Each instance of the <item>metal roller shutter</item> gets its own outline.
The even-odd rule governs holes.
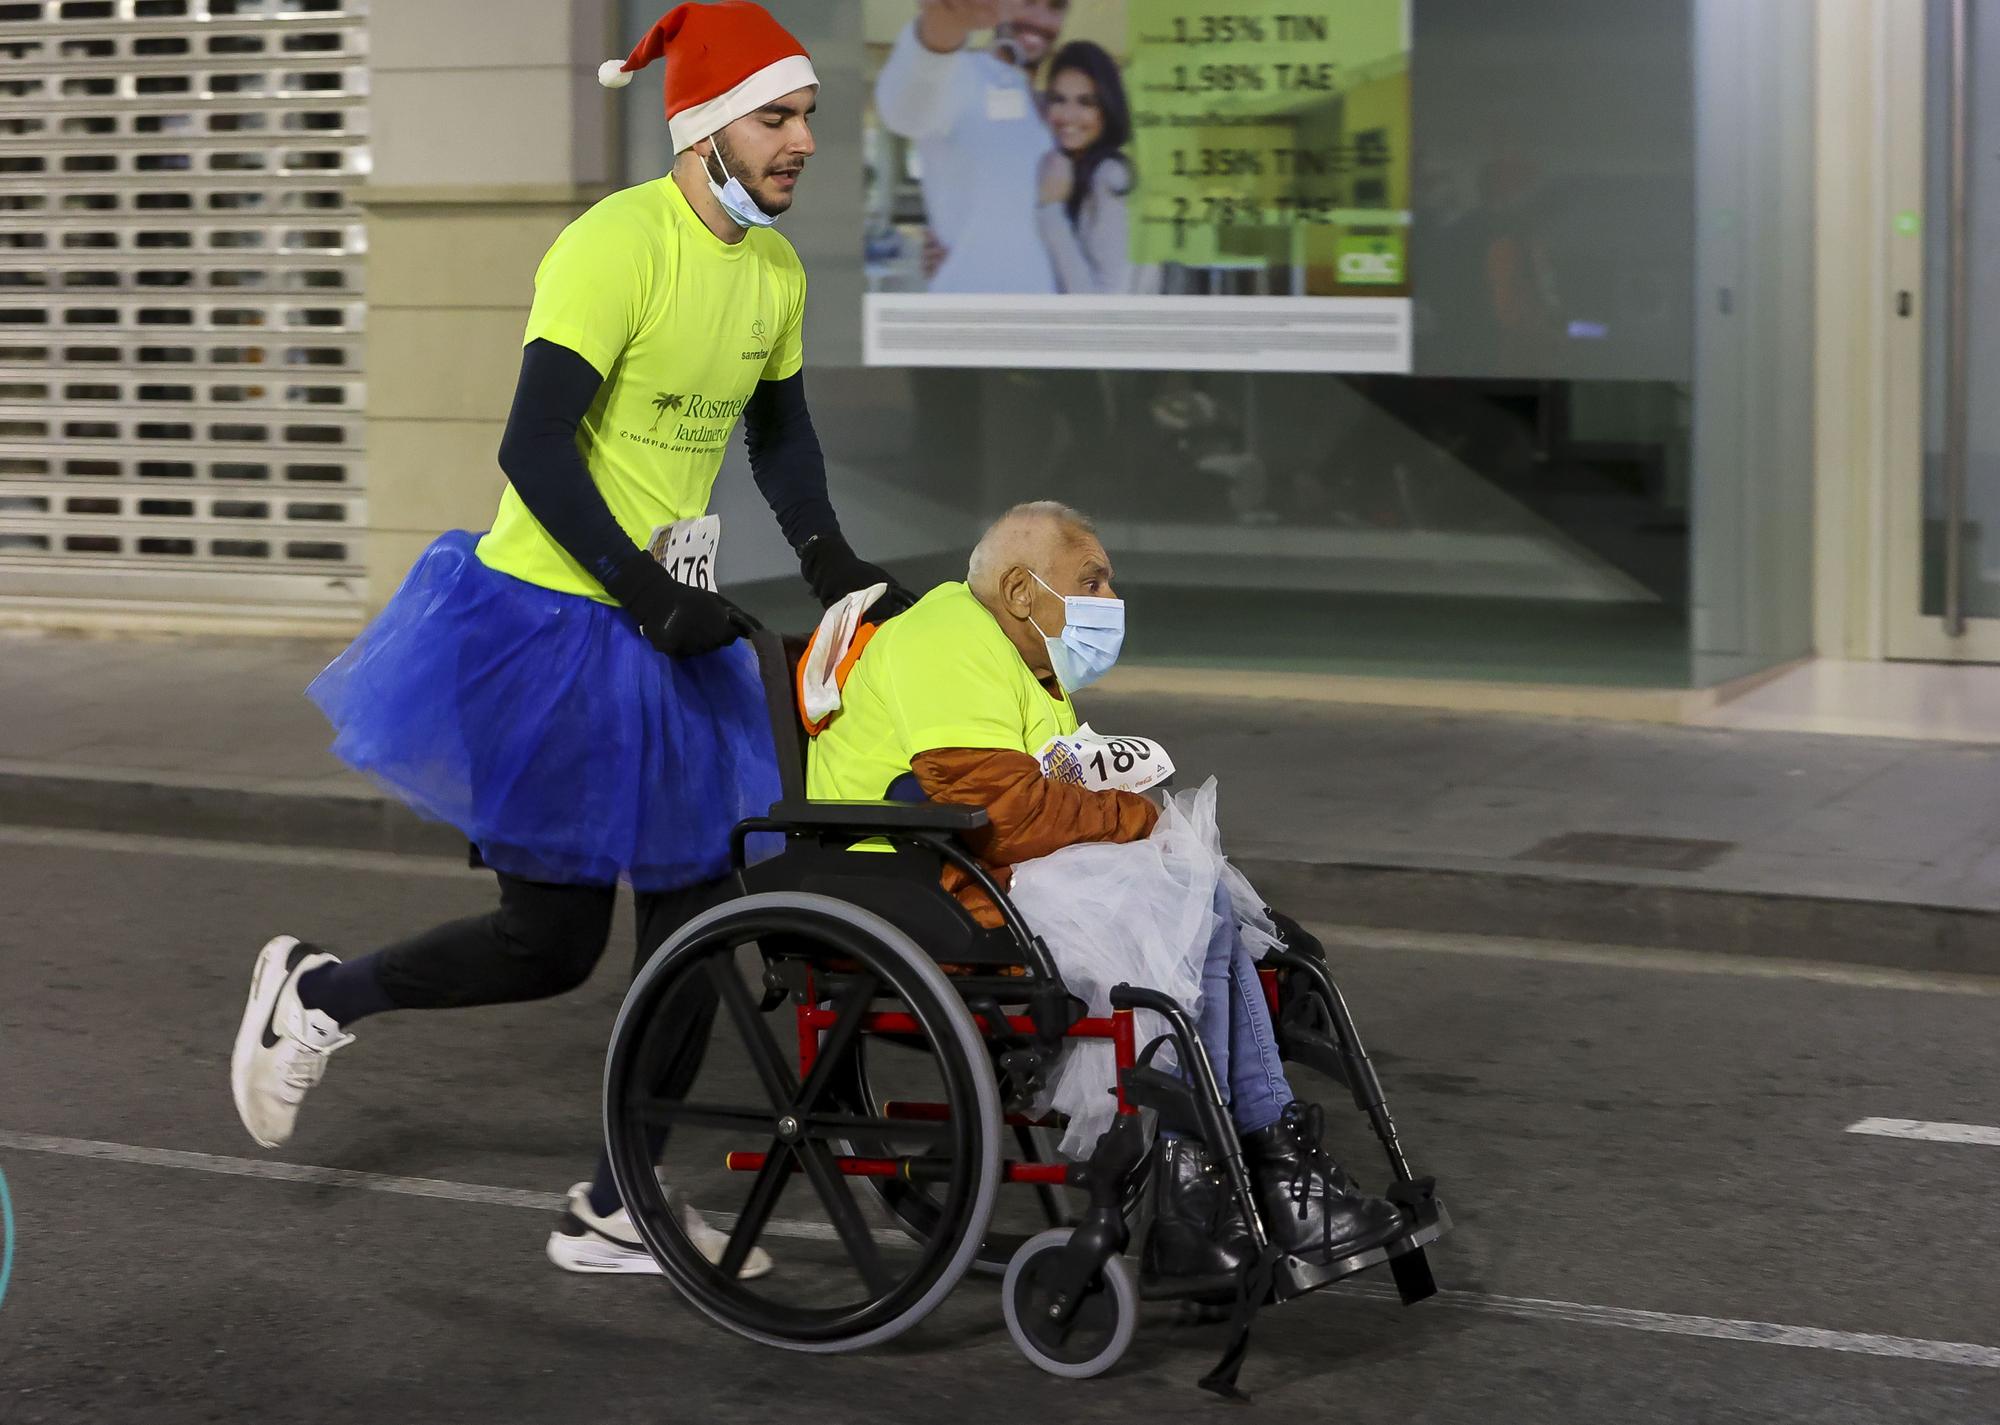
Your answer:
[[[365,0],[0,0],[0,600],[114,601],[340,617],[359,608],[363,524],[364,227],[352,193],[368,172]]]

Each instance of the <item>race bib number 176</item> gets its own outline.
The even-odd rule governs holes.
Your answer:
[[[706,514],[655,528],[648,544],[648,551],[679,583],[711,592],[719,592],[717,566],[721,523],[719,515]]]

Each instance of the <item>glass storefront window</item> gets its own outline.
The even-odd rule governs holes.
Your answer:
[[[1720,0],[1423,0],[1414,7],[1412,231],[1416,375],[1358,376],[1131,371],[867,368],[860,361],[864,267],[886,232],[867,207],[871,170],[904,161],[862,137],[877,49],[915,9],[914,0],[769,0],[812,51],[822,79],[816,155],[784,226],[811,276],[806,377],[842,520],[858,549],[916,581],[957,577],[983,522],[1022,499],[1062,498],[1098,518],[1133,610],[1128,657],[1155,664],[1665,688],[1719,681],[1802,652],[1811,592],[1798,558],[1810,544],[1810,321],[1798,322],[1798,282],[1810,296],[1810,0],[1772,0],[1755,18]],[[795,624],[814,615],[736,451],[715,496],[731,532],[725,576],[761,614]],[[656,177],[671,164],[654,86],[641,83],[627,97],[627,179]],[[654,18],[653,0],[625,0],[632,35]],[[1769,364],[1806,377],[1769,379]]]

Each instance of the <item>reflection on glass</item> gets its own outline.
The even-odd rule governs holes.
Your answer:
[[[812,374],[813,403],[844,527],[858,546],[919,583],[962,577],[964,555],[986,521],[1017,501],[1058,497],[1097,517],[1134,613],[1128,651],[1134,662],[1678,686],[1687,680],[1686,388],[1660,383],[1493,382],[1225,374],[847,369]],[[733,543],[724,574],[764,614],[790,626],[813,619],[782,544],[759,542],[766,514],[735,454],[715,494]]]

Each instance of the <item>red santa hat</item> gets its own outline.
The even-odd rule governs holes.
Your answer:
[[[663,16],[624,61],[611,60],[598,67],[599,82],[609,88],[625,87],[637,71],[665,56],[665,110],[675,154],[787,94],[820,83],[804,47],[762,7],[748,0],[720,0],[716,3],[682,3]]]

